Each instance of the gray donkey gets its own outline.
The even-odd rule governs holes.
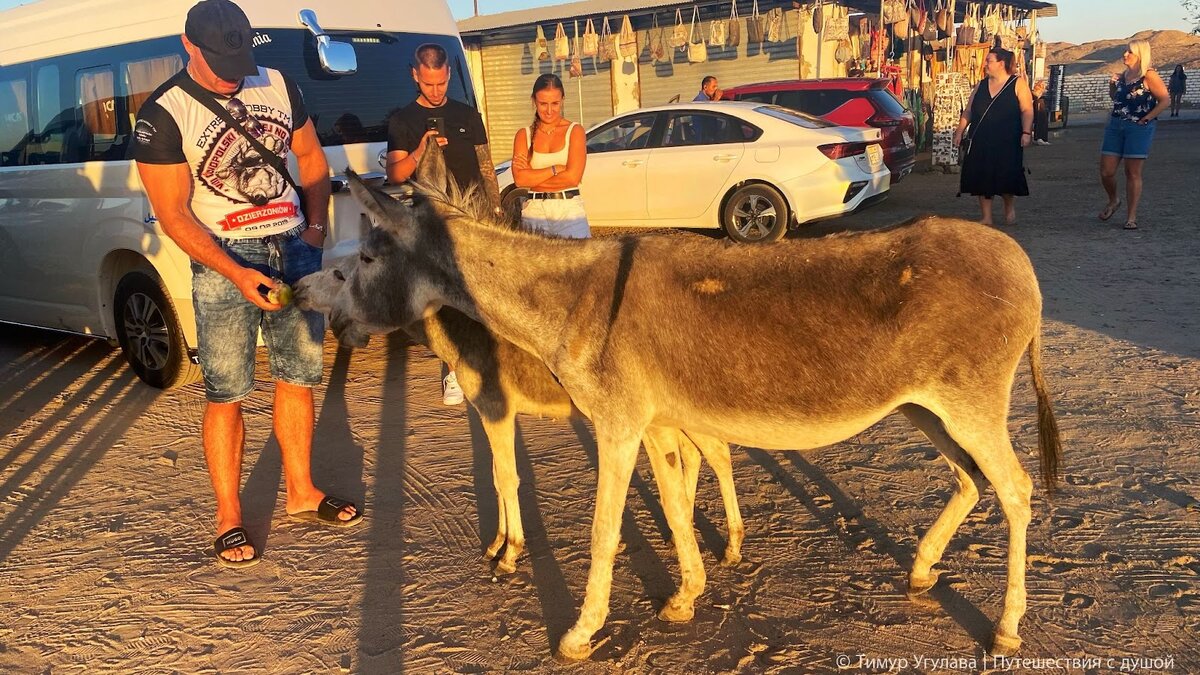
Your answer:
[[[370,334],[384,334],[399,329],[425,346],[456,371],[465,397],[478,413],[492,451],[494,480],[498,504],[498,530],[485,555],[493,560],[504,550],[496,565],[497,573],[514,573],[517,559],[524,550],[524,536],[518,497],[519,482],[515,456],[515,418],[518,413],[558,419],[581,416],[568,395],[544,363],[530,353],[490,333],[483,325],[450,307],[444,307],[409,325],[357,325],[357,330],[338,336],[342,342],[362,346]],[[734,565],[741,561],[741,548],[745,532],[734,488],[729,445],[715,438],[678,429],[653,426],[647,429],[643,442],[658,453],[677,452],[682,464],[689,501],[694,504],[701,456],[706,459],[717,477],[726,514],[727,538],[722,565]],[[297,285],[297,301],[301,307],[328,313],[339,301],[339,294],[345,292],[345,279],[354,276],[359,259],[345,259],[333,267],[308,276]],[[489,206],[480,191],[458,192],[457,184],[447,179],[444,158],[437,145],[431,145],[418,167],[417,176],[425,182],[452,191],[455,197],[485,211]],[[656,471],[656,483],[662,484]]]
[[[1016,367],[1027,356],[1037,400],[1041,470],[1048,489],[1056,485],[1060,446],[1040,358],[1041,296],[1030,261],[1017,243],[997,230],[966,221],[927,216],[881,230],[747,248],[697,237],[635,236],[589,240],[555,240],[485,224],[437,188],[425,187],[401,203],[351,177],[351,188],[376,226],[363,238],[359,261],[329,316],[335,335],[352,336],[364,326],[406,325],[448,304],[546,364],[580,410],[593,421],[598,444],[599,472],[587,589],[579,618],[557,645],[560,658],[585,659],[595,649],[590,640],[606,619],[621,517],[641,438],[652,425],[679,428],[761,448],[810,449],[846,440],[898,409],[927,436],[951,467],[959,488],[920,542],[909,577],[910,592],[926,592],[937,580],[932,568],[988,482],[992,485],[1008,523],[1008,582],[991,652],[1010,655],[1019,648],[1018,624],[1026,608],[1025,562],[1032,482],[1013,451],[1006,424]],[[666,621],[688,621],[705,581],[682,473],[673,456],[647,446],[680,562],[681,585],[658,614]]]

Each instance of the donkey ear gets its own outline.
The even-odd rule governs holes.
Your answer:
[[[414,177],[421,182],[440,191],[448,190],[449,180],[444,153],[439,143],[431,138],[426,144],[426,149],[416,169]]]
[[[345,173],[351,193],[365,209],[367,217],[372,225],[391,230],[395,230],[404,226],[409,222],[407,215],[400,204],[386,193],[379,189],[366,184],[357,173],[348,168]]]

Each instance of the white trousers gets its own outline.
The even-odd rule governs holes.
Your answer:
[[[525,226],[532,230],[563,238],[590,238],[590,230],[582,196],[576,196],[570,199],[527,199],[522,208],[522,220]]]

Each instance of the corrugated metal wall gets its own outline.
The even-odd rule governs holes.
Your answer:
[[[643,106],[663,105],[677,94],[681,101],[691,101],[699,91],[702,78],[708,75],[717,76],[719,85],[723,88],[756,82],[799,78],[797,51],[797,11],[785,11],[785,41],[776,43],[748,43],[745,15],[741,21],[741,43],[736,49],[708,47],[708,62],[689,64],[686,51],[672,50],[672,63],[654,63],[650,57],[648,48],[643,48],[639,62],[639,74],[641,85],[641,101]],[[666,30],[667,48],[675,16],[673,12],[660,14],[658,18],[661,27]],[[710,22],[707,18],[697,24],[697,31],[707,37]],[[647,45],[653,30],[640,32],[641,45]],[[717,18],[702,11],[701,16]],[[690,25],[689,17],[685,17],[685,24]],[[728,6],[722,10],[727,17]],[[806,39],[814,39],[810,32]]]
[[[530,49],[531,43],[499,44],[484,37],[483,43],[483,86],[486,91],[486,118],[493,159],[497,163],[511,159],[513,140],[518,129],[530,125],[533,119],[533,110],[530,95],[534,81],[542,73],[553,72],[562,79],[566,93],[563,116],[586,127],[612,116],[611,78],[608,63],[589,58],[582,59],[583,77],[569,78],[567,61],[535,61]],[[549,36],[554,36],[554,25],[543,27]],[[566,29],[571,35],[571,26]]]

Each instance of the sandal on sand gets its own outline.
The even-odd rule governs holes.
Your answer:
[[[1110,219],[1120,207],[1123,202],[1119,199],[1114,203],[1108,204],[1098,216],[1099,220],[1106,221]]]
[[[261,558],[253,544],[249,539],[248,534],[243,527],[234,527],[216,538],[214,545],[214,554],[219,565],[229,568],[244,568],[253,566],[261,562]],[[252,558],[240,560],[232,560],[220,555],[225,552],[232,549],[248,545],[255,549],[255,554]]]
[[[362,521],[363,511],[353,503],[333,496],[327,495],[319,504],[318,509],[314,511],[305,511],[288,515],[295,520],[313,522],[335,527],[351,527]],[[347,505],[355,508],[355,514],[352,518],[346,519],[339,518],[339,514]]]
[[[1125,224],[1123,229],[1128,230],[1138,230],[1138,224],[1134,221],[1127,221]]]

